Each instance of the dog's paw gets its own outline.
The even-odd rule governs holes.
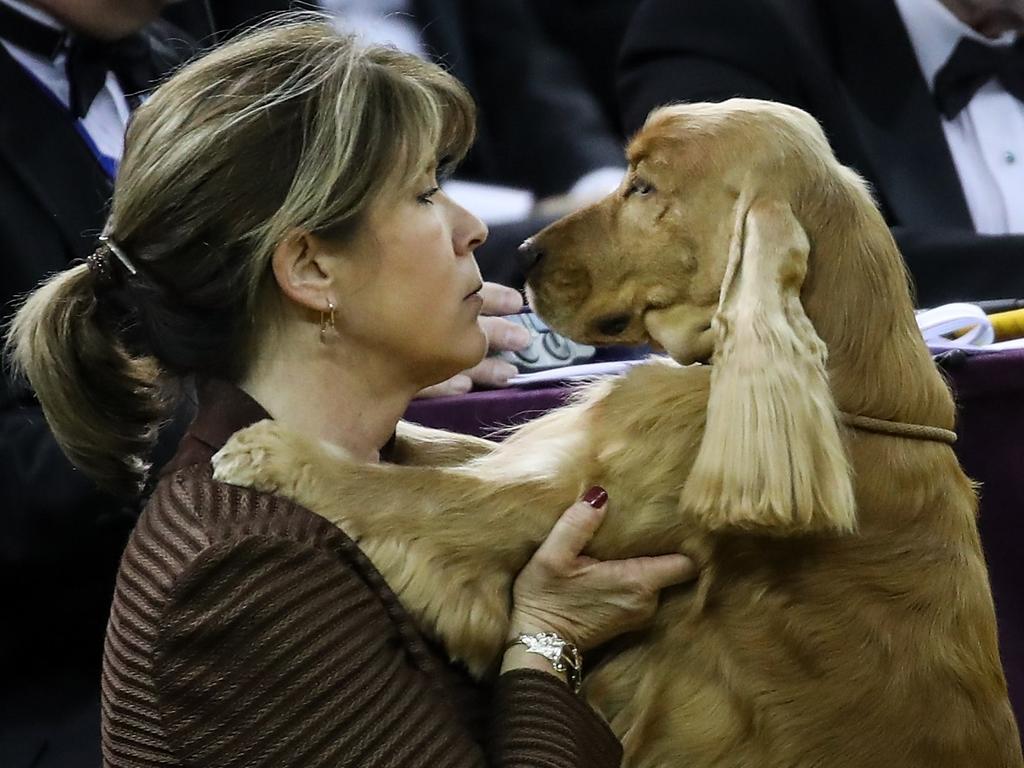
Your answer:
[[[223,447],[212,458],[214,479],[224,483],[252,488],[263,492],[289,494],[302,471],[303,459],[311,450],[315,450],[314,442],[288,431],[273,420],[263,420],[234,434]]]

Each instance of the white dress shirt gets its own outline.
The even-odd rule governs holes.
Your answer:
[[[322,7],[336,15],[338,29],[357,35],[366,42],[372,44],[388,44],[424,59],[428,58],[419,30],[413,18],[409,0],[323,0]]]
[[[1024,234],[1024,104],[1007,92],[997,80],[992,79],[979,89],[965,108],[952,120],[941,117],[942,125],[976,230],[980,234]],[[895,0],[908,32],[922,72],[929,88],[933,90],[936,75],[952,54],[961,37],[968,37],[987,45],[1006,46],[1015,43],[1016,33],[1009,32],[996,39],[986,38],[963,23],[938,0]]]
[[[116,78],[112,73],[108,73],[104,87],[96,96],[87,114],[78,121],[99,152],[118,163],[123,153],[124,135],[130,114],[128,102]],[[70,103],[70,89],[65,70],[66,55],[62,53],[54,60],[30,52],[3,39],[3,30],[0,28],[0,42],[11,56],[22,66],[67,109]],[[63,30],[64,26],[47,13],[20,0],[0,0],[4,4],[45,25],[58,30]]]

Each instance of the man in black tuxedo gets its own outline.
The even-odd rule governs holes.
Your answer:
[[[5,86],[0,109],[0,257],[3,265],[2,322],[9,321],[15,300],[49,274],[90,253],[103,226],[126,121],[141,92],[187,53],[180,32],[165,22],[153,22],[161,4],[152,0],[0,0],[0,80]],[[2,591],[0,647],[0,766],[99,766],[99,682],[103,639],[116,569],[136,511],[100,493],[71,466],[55,444],[37,403],[23,386],[4,376],[0,382],[0,580]],[[73,60],[74,82],[69,78],[68,60]],[[103,43],[117,39],[117,51]]]
[[[1018,212],[1024,211],[1024,186],[1018,174],[1024,155],[1017,116],[1000,130],[993,115],[969,90],[948,97],[931,92],[932,83],[955,81],[953,62],[929,61],[932,31],[958,27],[984,49],[1001,33],[1007,77],[981,75],[966,84],[990,103],[997,97],[1004,114],[1016,115],[1024,96],[1013,92],[1024,79],[1024,41],[1012,46],[1013,31],[1024,29],[1024,1],[1015,0],[648,0],[638,9],[624,43],[620,65],[619,90],[626,131],[636,131],[652,107],[676,101],[722,100],[736,95],[786,102],[807,110],[821,121],[840,161],[857,169],[872,185],[916,283],[918,305],[927,306],[958,300],[1024,297],[1024,241]],[[1008,144],[991,147],[994,133]],[[913,40],[906,19],[918,35]]]

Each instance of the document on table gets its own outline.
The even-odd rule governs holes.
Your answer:
[[[646,362],[646,359],[634,360],[629,360],[592,363],[556,368],[525,374],[520,374],[511,378],[508,382],[510,386],[534,384],[557,381],[562,381],[622,373],[635,365]]]
[[[982,308],[970,303],[952,303],[930,309],[919,311],[916,315],[917,323],[928,346],[936,349],[971,348],[992,351],[1024,348],[1024,338],[994,342],[995,332],[991,321]],[[958,332],[962,334],[951,339],[949,336]]]

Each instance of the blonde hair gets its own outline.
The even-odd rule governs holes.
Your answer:
[[[369,207],[385,193],[411,181],[435,161],[457,163],[468,149],[474,136],[475,108],[464,87],[437,66],[387,47],[363,47],[317,14],[287,14],[186,65],[158,89],[132,116],[105,233],[127,253],[138,272],[135,276],[113,263],[114,280],[105,280],[86,265],[76,265],[47,279],[22,305],[8,331],[7,344],[13,368],[29,378],[58,441],[72,462],[109,492],[137,493],[148,471],[144,458],[168,405],[167,385],[190,374],[236,379],[246,366],[273,249],[294,228],[342,241],[359,228]]]

